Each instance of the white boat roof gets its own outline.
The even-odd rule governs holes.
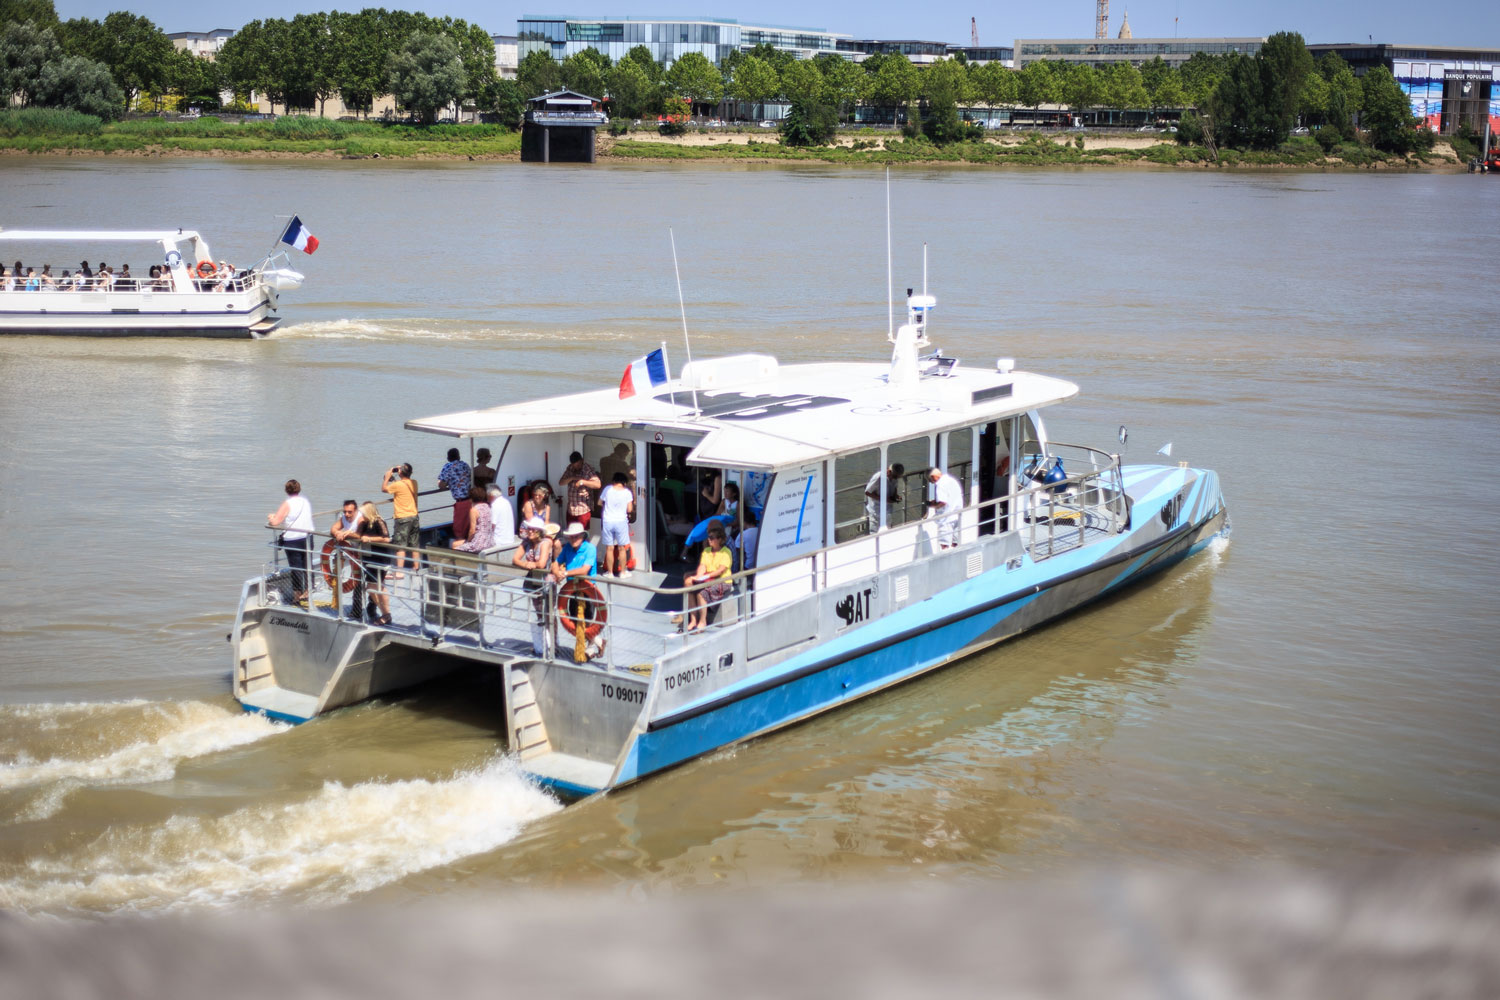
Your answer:
[[[822,363],[777,367],[773,360],[756,354],[696,362],[697,371],[712,371],[717,378],[712,389],[698,389],[698,412],[694,412],[692,395],[682,376],[624,401],[613,388],[409,420],[406,429],[460,438],[627,429],[661,430],[702,436],[687,458],[692,465],[769,471],[851,453],[929,433],[973,425],[1062,402],[1078,394],[1076,384],[1038,374],[957,367],[950,376],[926,376],[914,384],[893,387],[887,380],[889,365],[869,363]],[[749,380],[735,380],[739,372],[752,372]]]
[[[141,230],[137,231],[107,230],[48,230],[0,229],[0,241],[78,241],[101,242],[107,241],[132,242],[152,241],[177,242],[196,240],[200,238],[198,231],[180,230]]]

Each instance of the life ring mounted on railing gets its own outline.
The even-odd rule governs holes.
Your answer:
[[[576,636],[578,628],[582,624],[585,641],[592,642],[602,631],[607,621],[607,610],[601,593],[597,587],[585,577],[575,577],[568,580],[559,591],[558,602],[560,622],[570,638]]]
[[[217,270],[215,264],[211,261],[204,260],[198,263],[196,269],[196,274],[201,278],[207,279],[211,278],[215,275]]]
[[[332,569],[331,561],[334,551],[340,547],[339,543],[331,538],[326,541],[321,550],[320,561],[320,568],[325,581],[331,591],[338,589],[337,580]],[[348,593],[354,590],[357,584],[356,580],[357,568],[352,559],[345,557],[351,568],[351,573],[349,578],[343,582],[341,589],[343,593]]]

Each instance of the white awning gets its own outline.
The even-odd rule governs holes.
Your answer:
[[[0,241],[35,241],[142,242],[152,241],[167,242],[180,242],[199,239],[199,232],[182,230],[152,231],[84,230],[42,230],[0,229]]]

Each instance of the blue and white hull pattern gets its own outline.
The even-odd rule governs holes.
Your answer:
[[[1106,543],[1097,543],[1037,562],[1023,555],[1020,568],[999,567],[824,643],[765,672],[651,720],[629,745],[611,784],[623,784],[724,746],[762,735],[911,679],[1059,617],[1166,568],[1195,553],[1228,530],[1227,513],[1214,471],[1137,465],[1121,470],[1132,507],[1131,528]],[[563,786],[575,794],[586,789]]]

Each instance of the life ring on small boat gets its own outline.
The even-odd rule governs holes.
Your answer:
[[[201,261],[196,268],[196,272],[199,277],[207,279],[213,277],[216,273],[216,267],[214,263],[210,261]]]
[[[559,592],[558,602],[560,623],[570,639],[576,637],[579,626],[583,626],[584,640],[590,644],[601,633],[607,621],[607,610],[601,594],[597,587],[586,578],[576,577],[567,581]],[[577,614],[569,614],[576,609]]]
[[[331,591],[337,587],[337,580],[332,570],[331,559],[333,552],[340,547],[337,541],[331,538],[322,546],[320,558],[320,568],[325,581]],[[344,581],[341,590],[345,593],[353,591],[357,585],[355,577],[357,572],[351,572],[350,578]]]

